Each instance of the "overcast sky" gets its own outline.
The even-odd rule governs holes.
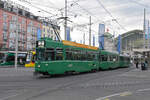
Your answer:
[[[143,27],[143,12],[144,8],[146,8],[147,14],[147,19],[149,19],[150,8],[149,3],[150,5],[150,0],[68,0],[68,16],[70,21],[72,21],[73,22],[68,22],[68,26],[70,26],[72,30],[71,35],[74,41],[75,40],[80,41],[82,38],[84,33],[86,34],[86,38],[88,38],[88,30],[89,16],[91,16],[93,25],[92,26],[92,35],[93,33],[96,37],[97,36],[98,30],[98,24],[101,23],[105,23],[107,28],[109,29],[109,32],[113,34],[115,32],[116,36],[125,32],[136,29],[142,29]],[[29,10],[36,14],[42,16],[50,17],[53,19],[55,19],[59,17],[64,16],[64,9],[65,0],[25,0],[28,1],[33,5],[37,7],[42,8],[38,9],[26,3],[21,3],[31,9]],[[61,33],[62,39],[64,35],[63,28],[63,26],[62,28]],[[40,10],[42,9],[48,11],[50,13],[49,14]],[[60,20],[60,26],[62,26],[63,21]],[[19,3],[19,0],[11,0],[18,3]],[[115,19],[119,22],[112,21],[112,19]]]

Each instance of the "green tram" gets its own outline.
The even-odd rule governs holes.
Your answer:
[[[117,54],[101,50],[100,51],[97,47],[89,46],[73,42],[67,41],[62,41],[60,42],[51,40],[50,38],[42,38],[41,40],[37,41],[36,46],[36,57],[35,70],[35,74],[52,75],[59,74],[74,73],[87,72],[100,70],[104,70],[117,68],[122,67],[129,67],[130,61],[129,57],[120,56]]]
[[[13,52],[6,52],[4,53],[0,53],[1,57],[0,58],[0,66],[14,65],[15,63],[15,53]],[[27,53],[25,52],[20,52],[22,53],[18,53],[18,64],[20,65],[24,65],[26,61],[26,57]]]

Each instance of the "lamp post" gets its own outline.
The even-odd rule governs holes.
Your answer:
[[[65,30],[64,28],[65,33],[64,31],[65,36],[65,40],[67,40],[67,35],[66,31],[67,25],[67,0],[65,0],[65,25],[64,26]]]
[[[18,61],[17,58],[18,60],[18,26],[19,26],[18,22],[19,18],[18,13],[18,7],[17,9],[17,14],[16,27],[17,25],[16,30],[16,35],[15,48],[15,54],[16,52],[15,57],[15,69],[17,69],[17,65]]]

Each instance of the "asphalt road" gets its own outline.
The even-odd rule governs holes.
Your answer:
[[[115,70],[104,71],[93,73],[87,73],[76,75],[68,75],[66,76],[64,75],[52,77],[46,76],[48,77],[43,77],[37,78],[33,77],[33,73],[34,69],[30,68],[19,68],[16,70],[13,68],[0,68],[0,100],[142,100],[140,99],[146,100],[150,100],[150,94],[149,96],[150,90],[150,71],[141,71],[140,69],[128,68],[117,69]]]

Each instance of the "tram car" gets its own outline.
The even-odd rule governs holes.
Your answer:
[[[117,54],[105,51],[100,49],[96,47],[86,45],[73,42],[67,41],[64,40],[60,42],[51,40],[50,38],[42,38],[42,39],[37,41],[36,46],[36,55],[35,70],[35,74],[52,75],[60,74],[73,73],[89,72],[92,71],[105,70],[118,68],[125,67],[129,67],[130,63],[130,61],[129,57],[119,56],[119,54]]]
[[[1,56],[0,62],[0,66],[14,65],[15,63],[15,53],[13,52],[7,52],[0,54],[4,56],[2,58]],[[18,64],[20,65],[24,65],[26,61],[26,57],[27,53],[25,52],[20,52],[22,53],[18,53]]]

